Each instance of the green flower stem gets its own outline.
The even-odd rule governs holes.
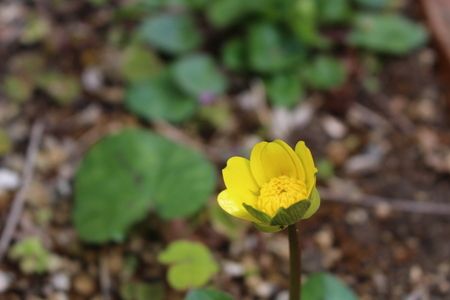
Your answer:
[[[289,300],[301,300],[301,281],[300,277],[301,271],[301,251],[299,245],[299,231],[296,223],[288,226],[289,243],[290,255],[290,277]]]

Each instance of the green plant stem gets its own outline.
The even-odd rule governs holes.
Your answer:
[[[301,271],[301,251],[299,245],[299,231],[296,223],[288,226],[289,243],[290,255],[290,277],[289,300],[301,300],[301,281],[300,277]]]

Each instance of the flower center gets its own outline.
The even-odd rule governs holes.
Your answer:
[[[271,180],[263,185],[260,191],[260,194],[255,204],[255,208],[273,217],[280,207],[287,208],[299,201],[307,198],[307,188],[304,182],[297,179],[286,176],[280,176],[271,179]]]

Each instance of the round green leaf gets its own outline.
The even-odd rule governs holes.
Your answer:
[[[208,6],[207,13],[208,20],[216,27],[223,28],[234,24],[245,16],[248,12],[248,6],[247,1],[235,0],[218,0],[214,1],[210,1],[213,2]]]
[[[317,4],[319,20],[323,23],[329,24],[344,23],[349,20],[352,13],[351,6],[351,0],[335,0],[331,1],[327,0],[318,0]]]
[[[299,76],[295,74],[290,75],[280,74],[275,76],[269,80],[267,90],[270,101],[275,105],[282,106],[291,107],[298,103],[302,98],[304,96],[304,92]]]
[[[170,244],[166,250],[161,253],[158,257],[159,262],[170,266],[168,273],[168,280],[171,286],[176,289],[181,290],[192,288],[200,287],[207,283],[215,273],[217,273],[219,269],[218,265],[207,247],[200,243],[187,241],[177,241]]]
[[[231,70],[235,71],[239,71],[246,68],[245,51],[245,46],[241,39],[232,39],[227,41],[223,48],[222,55],[222,60],[224,65]]]
[[[201,54],[195,54],[183,58],[177,61],[173,66],[173,73],[175,81],[184,91],[193,96],[198,98],[204,95],[221,95],[226,89],[227,84],[226,79],[217,68],[212,58],[209,56]]]
[[[171,54],[179,54],[187,52],[194,49],[199,46],[202,40],[201,36],[196,27],[194,22],[190,16],[184,15],[162,14],[155,17],[152,17],[148,19],[141,25],[140,32],[141,37],[151,45],[158,49]]]
[[[165,290],[163,285],[159,283],[132,282],[127,282],[122,285],[120,291],[121,299],[126,300],[165,300]]]
[[[344,284],[344,283],[334,276],[330,274],[326,273],[317,273],[310,276],[307,281],[303,284],[302,289],[302,299],[313,300],[356,300],[358,299],[351,289]]]
[[[344,83],[347,77],[345,66],[338,60],[330,56],[320,55],[310,64],[305,66],[302,73],[307,83],[314,88],[321,90],[327,90],[339,87]]]
[[[134,82],[151,78],[160,73],[162,68],[162,64],[154,53],[150,51],[143,46],[138,44],[133,44],[128,46],[124,53],[123,61],[122,66],[122,71],[125,78],[129,81]]]
[[[377,9],[384,8],[388,8],[395,5],[398,1],[396,0],[354,0],[357,4],[366,8]]]
[[[31,98],[34,88],[34,83],[20,76],[8,75],[10,76],[5,76],[3,84],[3,89],[7,97],[14,101],[20,102],[24,102]]]
[[[269,23],[259,23],[250,27],[247,38],[247,42],[249,62],[250,66],[254,71],[267,73],[276,72],[291,67],[299,62],[303,56],[303,50],[298,43],[296,39],[285,36],[281,30]]]
[[[163,75],[156,78],[136,82],[131,84],[127,91],[125,103],[128,109],[134,113],[148,120],[159,119],[164,119],[173,122],[179,122],[187,119],[192,116],[197,108],[198,103],[195,99],[184,94],[173,84],[167,76]]]
[[[39,75],[38,86],[52,97],[57,103],[62,104],[68,104],[72,102],[78,98],[81,92],[81,86],[78,78],[74,75],[68,74],[61,72],[50,71]]]
[[[351,33],[349,39],[351,43],[357,46],[382,53],[398,55],[405,54],[417,48],[425,43],[427,39],[427,33],[424,27],[400,15],[389,14],[385,15],[379,14],[360,14],[355,18],[354,29]]]
[[[198,289],[190,291],[186,297],[185,300],[233,300],[232,296],[226,293],[209,288],[207,289]]]
[[[121,240],[132,225],[145,217],[152,206],[162,218],[170,219],[189,216],[199,210],[204,204],[214,189],[216,180],[214,167],[198,153],[190,149],[170,141],[160,136],[137,129],[129,129],[120,133],[104,138],[90,150],[84,158],[76,175],[75,184],[74,224],[81,238],[86,241],[99,243],[110,240]]]

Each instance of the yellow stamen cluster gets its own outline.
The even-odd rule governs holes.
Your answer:
[[[307,188],[304,182],[297,179],[286,176],[279,176],[272,179],[263,185],[260,191],[260,194],[255,204],[255,208],[271,216],[274,216],[280,207],[287,208],[299,201],[308,198],[308,193]]]

